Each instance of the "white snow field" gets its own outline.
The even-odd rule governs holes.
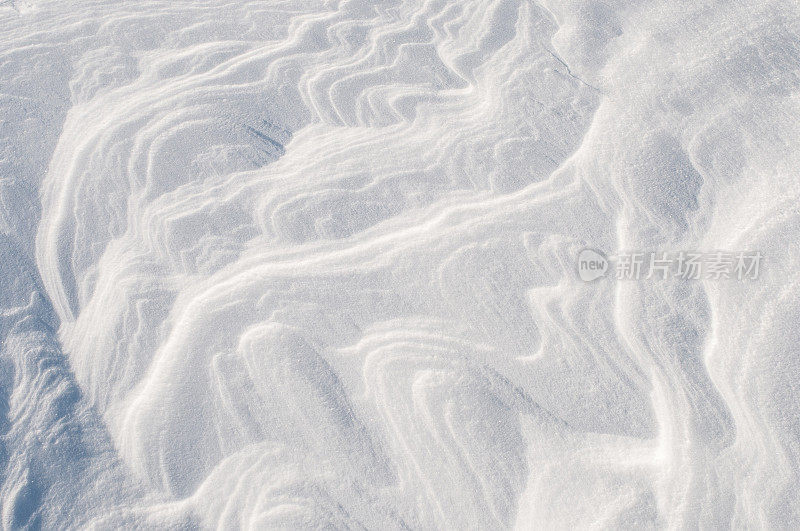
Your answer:
[[[800,4],[795,0],[286,0],[215,1],[5,0],[0,3],[0,516],[3,529],[71,528],[602,529],[796,529],[800,527]],[[758,252],[765,257],[758,278],[604,277],[585,283],[576,272],[578,254],[587,246],[613,257],[625,252]]]

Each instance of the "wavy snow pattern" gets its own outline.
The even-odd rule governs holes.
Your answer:
[[[800,254],[791,243],[800,231],[800,125],[800,9],[791,2],[768,0],[735,3],[674,1],[366,0],[143,2],[12,0],[0,4],[0,509],[3,527],[234,527],[437,528],[794,527],[800,525],[800,432],[798,412]],[[613,252],[629,249],[759,249],[770,262],[761,279],[753,283],[664,281],[582,283],[575,275],[575,256],[586,245]]]

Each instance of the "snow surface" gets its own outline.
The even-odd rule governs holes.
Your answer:
[[[800,511],[800,5],[796,1],[632,0],[327,0],[213,1],[5,0],[0,5],[0,512],[3,528],[121,527],[450,529],[701,528],[799,528]],[[580,281],[574,257],[586,246],[612,253],[628,249],[759,250],[766,259],[763,275],[752,282],[667,279]]]

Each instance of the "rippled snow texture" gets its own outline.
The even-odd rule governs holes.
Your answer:
[[[5,0],[0,5],[0,507],[3,527],[320,527],[385,529],[610,528],[798,528],[800,519],[800,6],[794,1],[452,0],[86,1]],[[585,246],[606,250],[758,250],[766,257],[762,277],[751,282],[662,280],[581,282],[574,259]]]

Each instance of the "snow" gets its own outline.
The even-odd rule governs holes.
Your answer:
[[[791,528],[800,526],[800,385],[800,179],[800,5],[784,0],[703,1],[543,0],[324,0],[215,1],[7,0],[0,4],[0,517],[3,528],[121,527],[450,529],[701,528]],[[614,278],[612,268],[588,282],[577,274],[578,257],[588,248],[597,257],[629,252],[759,251],[765,263],[757,279]]]

